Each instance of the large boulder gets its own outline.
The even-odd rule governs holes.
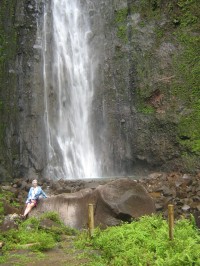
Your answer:
[[[118,224],[122,221],[128,221],[132,218],[136,218],[145,215],[151,214],[155,212],[155,206],[153,200],[142,186],[135,181],[127,178],[118,179],[107,184],[98,186],[95,190],[88,188],[89,189],[84,189],[74,193],[65,193],[41,200],[36,208],[32,211],[30,215],[36,216],[48,211],[53,211],[57,212],[66,225],[78,229],[87,227],[88,219],[88,203],[94,203],[94,212],[95,226],[99,226],[104,227]]]

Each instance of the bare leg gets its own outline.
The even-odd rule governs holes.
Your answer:
[[[31,210],[35,205],[34,203],[28,203],[24,212],[24,216],[26,216]]]

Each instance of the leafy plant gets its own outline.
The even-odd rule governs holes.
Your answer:
[[[61,235],[70,235],[75,234],[75,230],[65,226],[63,222],[59,218],[58,214],[54,212],[44,213],[40,218],[32,217],[23,222],[19,225],[19,229],[12,229],[6,232],[0,232],[0,241],[4,241],[5,245],[2,250],[5,251],[15,249],[31,249],[37,251],[41,251],[50,249],[54,247],[60,239]],[[54,222],[52,226],[46,228],[41,226],[41,222],[45,220],[46,218]]]
[[[90,265],[99,265],[126,266],[137,265],[144,266],[142,265],[173,266],[179,266],[200,265],[200,235],[198,229],[195,228],[193,222],[185,219],[176,222],[174,233],[174,240],[170,241],[168,238],[168,226],[167,221],[160,216],[154,215],[152,216],[148,216],[142,217],[139,221],[128,224],[124,224],[120,226],[108,228],[104,231],[97,230],[92,240],[88,240],[85,235],[77,241],[77,245],[82,245],[83,248],[87,248],[91,245],[91,249],[100,249],[101,253],[99,256],[95,255]]]

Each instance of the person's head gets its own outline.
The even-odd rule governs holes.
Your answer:
[[[37,180],[35,178],[32,182],[33,187],[37,187]]]

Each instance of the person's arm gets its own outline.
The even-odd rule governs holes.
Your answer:
[[[41,193],[44,198],[47,198],[47,196],[43,190],[41,188]]]
[[[32,188],[29,189],[31,190],[29,190],[27,198],[26,203],[27,204],[31,198],[31,192]]]
[[[34,199],[39,199],[41,195],[43,198],[47,198],[47,196],[43,190],[42,191],[41,187],[39,187],[37,192],[34,197]]]

